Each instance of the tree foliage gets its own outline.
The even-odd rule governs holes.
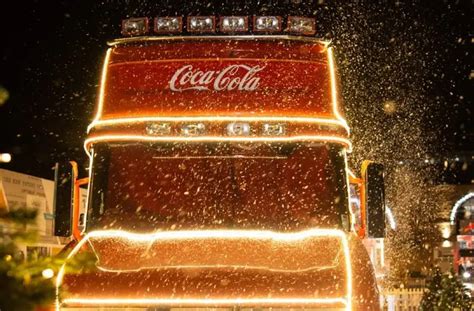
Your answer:
[[[20,208],[11,211],[2,213],[1,217],[3,225],[0,234],[0,282],[2,289],[0,292],[0,310],[31,310],[38,305],[44,305],[53,300],[55,295],[54,284],[50,279],[45,278],[42,274],[45,269],[52,269],[57,271],[58,267],[62,263],[59,259],[53,258],[43,258],[35,254],[31,255],[26,258],[19,248],[19,244],[27,244],[36,242],[36,231],[31,228],[37,215],[37,211],[24,208]]]
[[[34,225],[37,214],[37,210],[22,208],[16,208],[6,212],[0,212],[0,310],[5,311],[9,310],[22,311],[34,310],[37,306],[43,306],[52,305],[56,295],[54,277],[66,260],[66,253],[60,256],[50,257],[45,257],[41,256],[37,253],[29,254],[26,258],[20,249],[19,245],[30,245],[36,242],[38,235]],[[93,262],[90,253],[69,261],[68,266],[72,273],[89,266]]]
[[[421,301],[420,310],[425,311],[438,311],[461,310],[471,310],[471,300],[468,294],[469,291],[453,273],[443,275],[439,269],[435,269],[433,274]]]

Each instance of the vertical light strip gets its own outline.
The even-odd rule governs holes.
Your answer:
[[[332,47],[328,47],[327,51],[328,55],[329,69],[330,73],[331,85],[331,91],[332,101],[333,111],[337,119],[341,121],[344,125],[344,127],[349,128],[346,121],[342,116],[339,111],[338,103],[337,82],[335,70],[335,66],[333,54],[333,49]]]
[[[350,170],[348,164],[347,149],[345,148],[340,152],[343,152],[344,159],[345,165],[346,185],[347,189],[347,207],[349,211],[351,218],[350,231],[355,232],[354,224],[355,222],[355,214],[351,211],[350,192],[350,185],[349,172]],[[346,260],[347,282],[347,293],[348,299],[347,310],[352,311],[352,288],[353,284],[352,277],[352,271],[351,262],[350,251],[348,251],[346,257],[345,255]],[[343,239],[343,243],[346,243],[345,247],[349,250],[349,247],[347,239]]]
[[[107,79],[108,68],[110,57],[112,50],[113,49],[109,48],[106,53],[106,54],[103,65],[102,70],[100,85],[98,102],[98,106],[97,110],[96,115],[92,123],[98,122],[102,114],[104,100],[105,92],[106,81]]]
[[[349,174],[350,170],[348,164],[348,159],[346,149],[345,147],[341,152],[343,152],[344,161],[345,165],[345,175],[346,179],[348,204],[347,206],[350,214],[350,220],[351,224],[350,225],[350,229],[352,232],[356,232],[354,227],[355,221],[355,215],[352,211],[351,204],[350,182]]]
[[[85,233],[87,224],[87,218],[89,206],[89,200],[90,192],[92,191],[91,186],[92,179],[93,165],[94,149],[92,149],[90,153],[88,152],[86,152],[89,158],[89,173],[88,171],[89,176],[89,180],[87,190],[86,202],[85,213],[83,218],[84,220],[84,224],[83,228],[82,233]]]

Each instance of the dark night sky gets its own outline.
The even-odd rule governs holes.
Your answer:
[[[326,5],[291,4],[290,0],[270,1],[248,1],[243,6],[234,1],[185,1],[145,1],[97,1],[93,0],[43,1],[9,1],[0,12],[0,28],[3,32],[0,47],[0,84],[10,92],[10,98],[0,109],[0,151],[13,153],[13,161],[0,167],[52,179],[50,168],[57,160],[76,159],[85,164],[86,158],[82,148],[86,128],[92,116],[101,64],[106,48],[106,40],[118,37],[121,18],[129,16],[147,16],[183,14],[240,14],[251,15],[260,13],[275,14],[302,13],[316,16],[318,21],[318,37],[333,39],[336,47],[344,92],[350,123],[357,128],[363,123],[358,117],[359,106],[366,108],[369,102],[378,108],[386,100],[399,101],[415,90],[421,90],[418,100],[427,104],[417,112],[426,130],[436,141],[428,151],[437,156],[474,150],[472,92],[474,79],[469,80],[469,74],[474,67],[472,63],[472,1],[399,1],[398,5],[391,1],[324,1]],[[421,54],[414,63],[404,62],[413,50]],[[388,67],[393,71],[392,75],[385,74]],[[407,54],[396,56],[401,49]]]

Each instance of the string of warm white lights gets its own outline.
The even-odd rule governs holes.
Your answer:
[[[455,220],[457,211],[458,211],[459,207],[461,207],[463,203],[472,198],[474,198],[474,192],[470,192],[461,198],[454,204],[450,214],[450,219],[451,225],[454,225]]]
[[[283,137],[245,137],[199,136],[186,137],[180,136],[162,136],[156,137],[156,136],[130,135],[101,135],[91,137],[85,140],[84,147],[87,153],[89,153],[89,148],[91,144],[99,142],[122,141],[133,141],[156,142],[242,142],[260,142],[264,143],[277,142],[287,142],[310,141],[323,141],[341,143],[346,146],[348,152],[352,151],[352,145],[349,139],[335,136],[311,135]]]

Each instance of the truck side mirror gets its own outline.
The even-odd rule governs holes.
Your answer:
[[[54,168],[55,172],[54,211],[54,233],[56,236],[69,237],[72,233],[72,206],[74,191],[75,172],[71,163],[69,162],[62,163],[56,163]]]
[[[372,238],[381,238],[385,237],[385,194],[383,166],[382,164],[375,163],[368,161],[364,161],[362,168],[362,174],[365,185],[365,197],[366,215],[367,237]]]

